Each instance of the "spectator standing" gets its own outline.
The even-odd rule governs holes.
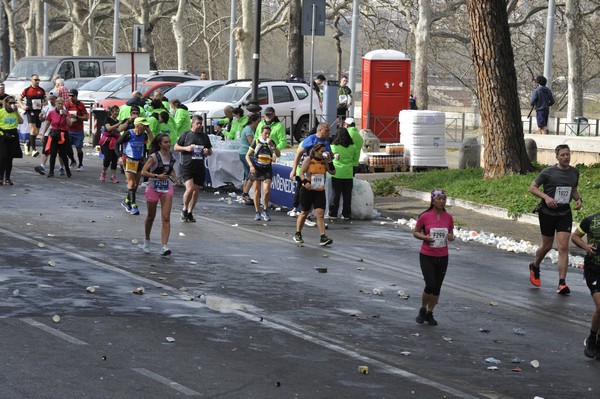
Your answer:
[[[322,111],[323,108],[323,93],[321,89],[321,86],[326,80],[325,76],[321,74],[320,73],[312,83],[312,88],[315,93],[316,93],[319,101],[319,106]]]
[[[145,195],[147,202],[147,216],[145,222],[145,237],[142,248],[145,253],[150,253],[150,238],[154,220],[157,212],[158,202],[161,202],[161,236],[162,246],[160,254],[163,256],[167,256],[171,255],[171,250],[167,247],[170,234],[170,217],[174,191],[171,179],[177,184],[177,178],[174,169],[174,165],[176,161],[171,151],[171,146],[170,137],[165,134],[160,134],[151,141],[150,150],[150,154],[142,169],[142,176],[149,179],[149,183],[146,187],[145,191]]]
[[[340,81],[340,84],[337,91],[337,117],[343,120],[346,118],[348,109],[352,105],[353,99],[353,95],[351,89],[347,86],[348,82],[348,76],[343,76]]]
[[[529,192],[542,200],[536,208],[538,212],[540,230],[542,235],[542,245],[536,250],[534,262],[529,264],[530,276],[530,282],[535,286],[541,286],[540,273],[540,265],[545,256],[552,248],[556,235],[558,254],[558,260],[557,264],[559,278],[557,293],[563,295],[570,295],[570,290],[566,282],[566,278],[568,267],[568,245],[572,227],[572,213],[570,205],[571,199],[576,201],[576,211],[582,207],[582,199],[577,189],[579,177],[579,171],[570,165],[570,149],[568,145],[562,144],[556,147],[555,152],[558,163],[553,166],[544,169],[529,186]],[[543,185],[543,192],[539,187]]]
[[[64,79],[63,79],[59,77],[55,81],[55,92],[57,96],[63,98],[65,101],[65,108],[68,109],[70,108],[70,104],[71,100],[70,97],[70,93],[66,86],[65,87]]]
[[[78,100],[78,89],[70,89],[69,94],[71,101],[68,110],[73,123],[70,125],[69,132],[71,143],[76,149],[78,160],[77,169],[78,173],[84,171],[83,159],[84,127],[84,122],[89,120],[89,115],[85,106],[82,102]],[[74,167],[74,162],[69,166]]]
[[[18,111],[15,98],[11,96],[7,96],[3,101],[3,106],[0,110],[0,186],[5,185],[14,185],[11,179],[11,175],[13,164],[13,159],[18,158],[23,156],[20,148],[18,132],[18,124],[23,123],[23,119]]]
[[[336,219],[338,215],[340,198],[343,200],[342,213],[342,219],[351,219],[351,209],[353,182],[353,170],[355,161],[358,157],[359,150],[356,147],[346,128],[338,128],[334,139],[331,145],[331,150],[334,155],[333,162],[336,171],[335,176],[331,176],[332,192],[331,200],[329,206],[329,219]]]
[[[280,156],[280,151],[276,146],[275,142],[269,138],[271,129],[267,126],[263,126],[260,137],[256,139],[250,145],[246,157],[250,171],[250,175],[249,179],[253,181],[254,193],[255,221],[260,221],[261,217],[266,221],[271,220],[268,210],[270,195],[270,188],[273,175],[272,166],[274,159],[274,155]],[[263,208],[262,212],[260,211],[261,195],[261,191],[264,191],[263,200]]]
[[[288,145],[286,136],[285,127],[283,123],[278,118],[273,107],[267,107],[264,112],[264,119],[258,124],[255,136],[255,138],[259,138],[263,126],[269,126],[271,130],[270,138],[274,142],[279,150],[283,150]]]
[[[436,189],[431,192],[431,203],[429,208],[418,217],[413,233],[414,237],[423,241],[419,256],[421,269],[425,283],[420,311],[416,318],[416,322],[420,324],[426,322],[430,325],[438,325],[433,316],[433,310],[438,302],[442,284],[445,276],[448,264],[448,241],[453,241],[455,237],[453,233],[454,226],[452,216],[445,210],[446,194],[443,190]]]
[[[355,122],[354,118],[346,118],[344,122],[344,126],[347,130],[357,150],[356,159],[355,157],[353,168],[353,177],[357,172],[358,168],[360,159],[361,152],[364,142],[364,140],[360,134],[358,128],[356,128]]]
[[[3,101],[7,96],[8,98],[8,94],[5,93],[5,84],[0,82],[0,101]]]
[[[36,157],[40,154],[36,149],[36,141],[41,125],[40,115],[43,107],[47,103],[45,90],[39,86],[40,79],[38,74],[33,74],[31,78],[31,82],[29,86],[23,90],[18,101],[19,105],[26,113],[28,121],[30,134],[29,141],[24,145],[25,155],[29,155],[31,153],[32,156]]]
[[[536,79],[538,86],[531,95],[530,105],[536,108],[536,119],[540,135],[541,134],[547,134],[548,130],[547,129],[549,114],[549,109],[555,102],[551,90],[546,86],[547,80],[545,77],[540,75]]]
[[[256,129],[257,126],[260,121],[260,116],[253,114],[248,117],[246,125],[243,127],[240,142],[240,147],[238,151],[239,156],[244,168],[244,177],[242,187],[242,198],[247,205],[252,205],[253,201],[249,195],[249,190],[253,183],[249,177],[250,173],[250,168],[246,158],[250,144],[253,142]]]
[[[200,187],[204,186],[205,180],[205,157],[212,155],[212,145],[208,136],[203,130],[203,118],[199,115],[194,115],[192,119],[192,129],[181,136],[175,146],[174,150],[181,152],[182,161],[181,172],[185,187],[185,191],[183,197],[183,208],[181,212],[181,220],[184,222],[197,222],[192,213],[197,202]]]

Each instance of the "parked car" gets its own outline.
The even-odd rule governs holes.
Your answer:
[[[184,82],[171,90],[169,94],[170,99],[178,99],[181,103],[186,104],[193,102],[201,101],[209,95],[224,85],[228,81],[222,80],[194,80],[192,81]]]
[[[262,108],[273,107],[277,115],[285,125],[289,134],[293,126],[294,139],[298,141],[302,140],[308,132],[309,126],[310,95],[311,91],[307,83],[298,81],[274,80],[261,80],[258,86],[258,96],[259,104]],[[224,107],[230,105],[236,107],[245,106],[251,94],[251,80],[239,80],[229,82],[201,101],[187,104],[188,109],[192,113],[206,114],[207,119],[216,119],[224,117]],[[317,94],[313,92],[313,112],[320,112]]]
[[[39,57],[21,57],[11,70],[8,76],[4,82],[5,86],[5,93],[13,95],[20,95],[25,88],[29,86],[32,74],[37,74],[40,79],[40,86],[48,92],[55,86],[53,79],[57,75],[66,80],[74,78],[96,77],[107,73],[111,73],[115,71],[116,64],[115,57],[89,56],[53,56]]]
[[[158,82],[142,82],[137,85],[137,90],[141,92],[144,99],[148,99],[152,97],[153,93],[158,90],[166,94],[171,89],[181,83],[179,82],[166,82],[160,81]],[[106,109],[113,105],[122,106],[131,98],[132,90],[131,84],[123,87],[104,99],[99,103],[102,108]]]
[[[85,91],[80,91],[79,96],[79,100],[83,102],[86,106],[89,109],[116,91],[132,83],[132,78],[130,74],[120,74],[116,75],[100,76],[109,79],[105,85],[94,90],[90,89]],[[136,83],[149,81],[153,82],[157,81],[180,82],[184,82],[192,80],[199,80],[198,76],[186,72],[170,71],[157,70],[159,71],[152,71],[148,74],[140,74],[136,75]]]

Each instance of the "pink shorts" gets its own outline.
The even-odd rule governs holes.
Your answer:
[[[169,188],[168,192],[159,192],[155,191],[153,186],[149,183],[145,190],[145,195],[147,202],[157,202],[164,196],[173,196],[174,192],[173,186],[169,184]]]

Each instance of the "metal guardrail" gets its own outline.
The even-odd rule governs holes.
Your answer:
[[[556,123],[554,124],[555,130],[548,133],[551,135],[583,136],[588,137],[595,137],[599,136],[600,130],[600,119],[592,120],[588,120],[587,118],[579,117],[575,121],[571,121],[565,118],[555,118]],[[524,126],[524,133],[534,134],[538,131],[536,122],[535,121],[535,117],[531,116],[528,118],[522,118],[522,122]]]

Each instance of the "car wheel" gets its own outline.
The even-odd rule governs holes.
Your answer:
[[[305,115],[300,118],[299,119],[295,127],[294,134],[294,139],[298,142],[300,142],[308,135],[309,131],[309,117]]]

